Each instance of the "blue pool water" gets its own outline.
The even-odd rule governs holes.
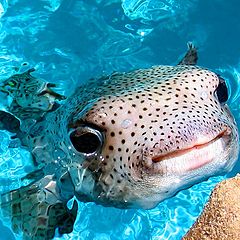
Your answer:
[[[57,83],[59,93],[69,96],[77,86],[91,77],[99,76],[116,71],[128,71],[132,69],[147,67],[158,64],[176,64],[186,49],[187,41],[193,41],[199,50],[199,64],[220,73],[227,80],[231,94],[229,104],[236,119],[240,126],[240,27],[239,14],[240,4],[238,0],[161,0],[40,0],[36,1],[22,0],[0,0],[0,82],[17,72],[22,72],[29,67],[34,67],[38,70],[33,74],[51,82]],[[157,240],[164,239],[175,240],[180,239],[193,223],[201,211],[213,187],[226,176],[212,178],[179,193],[174,197],[161,203],[155,208],[151,210],[122,210],[97,206],[93,203],[79,203],[78,217],[72,233],[61,237],[56,236],[55,239],[114,240],[120,239]],[[0,130],[0,193],[18,188],[22,185],[21,178],[33,169],[28,161],[29,153],[19,147],[10,141],[9,133]],[[21,235],[14,237],[9,229],[0,224],[0,240],[21,239]],[[8,101],[0,96],[0,108],[4,108]],[[228,176],[234,176],[240,169],[239,163]],[[5,226],[10,226],[6,220],[1,219]],[[16,148],[9,148],[10,144],[14,144]],[[27,62],[27,66],[22,65]]]

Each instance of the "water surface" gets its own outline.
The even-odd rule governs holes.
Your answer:
[[[236,0],[177,0],[81,0],[41,0],[29,2],[29,0],[0,0],[0,81],[17,72],[22,72],[31,66],[36,68],[34,75],[58,84],[58,92],[68,96],[73,92],[76,87],[91,77],[100,76],[116,71],[128,71],[133,69],[147,67],[158,64],[176,64],[186,50],[187,41],[193,41],[199,50],[199,65],[209,68],[221,74],[227,81],[231,94],[229,104],[240,125],[240,26],[239,16],[240,2]],[[93,203],[84,204],[79,202],[78,218],[72,233],[54,239],[114,240],[121,239],[155,240],[164,239],[175,240],[180,239],[193,223],[201,211],[213,187],[227,176],[219,176],[194,186],[179,193],[174,197],[165,201],[153,210],[122,210],[97,206]],[[22,183],[20,179],[33,169],[28,161],[29,155],[26,150],[19,148],[8,148],[10,141],[8,132],[0,131],[0,191],[3,192],[20,187]],[[10,230],[0,225],[1,240],[14,238]],[[238,172],[240,167],[239,162],[236,167],[228,176],[232,176]],[[0,108],[4,107],[8,102],[0,96]],[[9,223],[3,220],[8,227]]]

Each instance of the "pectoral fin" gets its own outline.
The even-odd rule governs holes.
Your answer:
[[[9,113],[4,111],[0,110],[0,130],[6,130],[13,133],[16,133],[20,131],[20,121],[16,117]]]
[[[47,176],[39,181],[38,181],[31,185],[12,191],[1,196],[1,209],[3,217],[11,217],[12,229],[16,234],[23,234],[23,239],[28,240],[32,239],[37,240],[49,240],[53,238],[55,234],[55,230],[58,228],[60,234],[69,233],[73,230],[73,225],[75,221],[77,213],[77,202],[75,201],[72,209],[70,210],[66,207],[66,202],[61,201],[56,185],[56,183],[52,178],[52,176]]]

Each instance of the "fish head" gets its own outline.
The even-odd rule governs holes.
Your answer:
[[[12,76],[0,83],[0,92],[5,94],[10,97],[8,109],[12,113],[21,120],[32,118],[38,119],[48,111],[52,111],[57,107],[56,100],[63,100],[67,97],[65,97],[52,90],[51,87],[56,87],[56,85],[51,83],[45,82],[42,78],[37,78],[31,75],[36,69],[32,68],[22,73],[18,73]]]
[[[199,67],[189,66],[157,66],[148,69],[120,75],[116,74],[98,86],[95,90],[89,86],[81,91],[87,99],[84,105],[82,98],[76,102],[68,127],[68,141],[75,156],[81,156],[81,160],[76,160],[69,172],[75,187],[75,193],[78,199],[121,208],[152,208],[165,199],[172,196],[178,191],[217,174],[222,174],[230,171],[238,158],[239,142],[237,126],[227,104],[228,92],[226,83],[220,76],[208,70]],[[82,96],[79,91],[73,98],[78,98]],[[79,104],[86,106],[79,108]],[[98,92],[95,96],[92,92]]]

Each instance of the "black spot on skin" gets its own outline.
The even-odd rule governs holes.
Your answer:
[[[112,131],[110,135],[112,136],[110,137],[112,137],[116,136],[115,135],[114,131],[113,133]]]

